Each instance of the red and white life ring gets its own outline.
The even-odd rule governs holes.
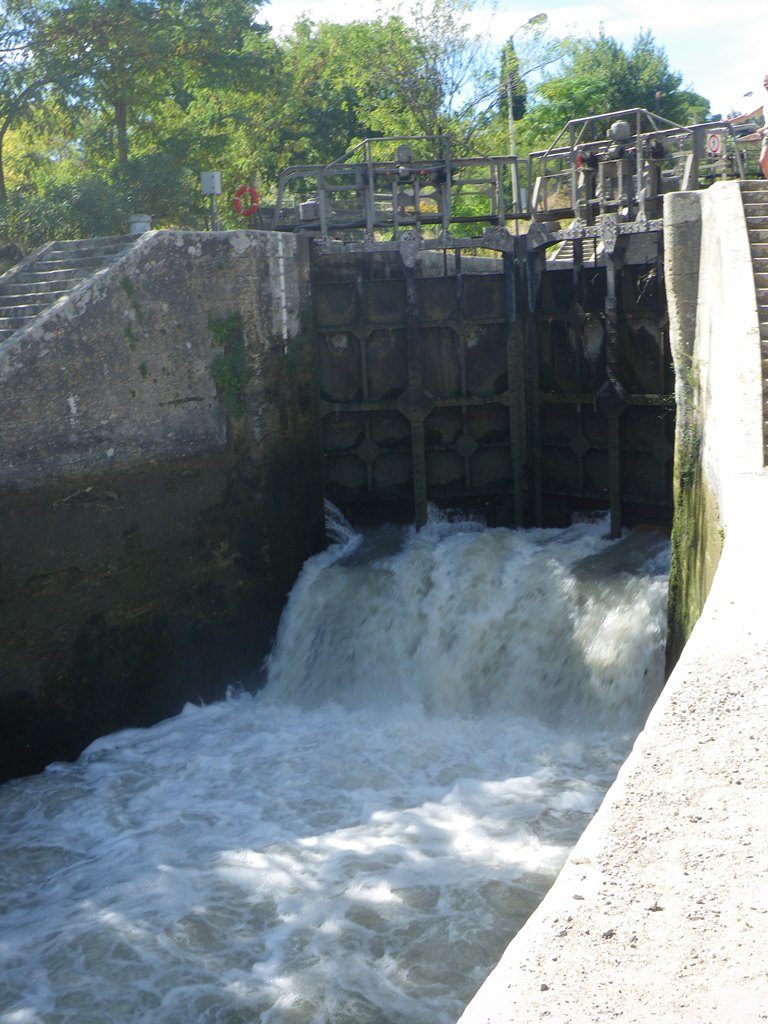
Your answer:
[[[260,201],[258,192],[253,186],[241,186],[236,192],[233,201],[233,208],[235,212],[243,216],[249,216],[253,214],[257,211]],[[250,201],[245,205],[243,199],[246,195]]]

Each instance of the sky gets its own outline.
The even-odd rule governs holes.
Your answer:
[[[595,37],[603,26],[605,33],[629,48],[640,31],[651,30],[655,43],[666,51],[669,69],[682,75],[683,84],[709,99],[713,114],[749,113],[768,99],[761,82],[768,71],[768,57],[765,53],[766,0],[617,0],[588,0],[582,4],[566,0],[544,0],[536,7],[500,0],[492,7],[488,0],[476,0],[473,18],[478,33],[488,30],[499,44],[535,14],[547,13],[549,31],[557,36],[570,32]],[[268,21],[277,32],[289,28],[300,14],[306,13],[315,20],[346,21],[375,17],[380,7],[374,0],[275,0],[263,6],[258,19]]]

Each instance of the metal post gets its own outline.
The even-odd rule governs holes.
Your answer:
[[[508,123],[510,156],[514,158],[514,163],[511,169],[512,173],[512,183],[513,213],[518,214],[520,210],[519,182],[517,172],[516,159],[517,155],[516,151],[514,105],[513,76],[516,87],[522,77],[515,70],[514,77],[512,72],[508,70],[506,83],[508,110]],[[508,40],[509,53],[516,58],[514,47],[514,38],[518,31],[531,27],[543,25],[547,21],[548,17],[546,13],[542,12],[533,16],[513,31]]]
[[[519,183],[516,171],[516,147],[514,117],[514,94],[512,84],[512,72],[507,74],[508,127],[509,133],[509,142],[510,156],[514,158],[514,162],[511,167],[513,211],[517,215],[520,211]]]
[[[523,524],[523,487],[522,468],[524,457],[525,439],[525,385],[524,381],[525,367],[524,349],[521,324],[518,319],[516,287],[516,258],[511,252],[503,252],[503,258],[507,335],[506,339],[509,406],[510,454],[514,525],[520,528]]]

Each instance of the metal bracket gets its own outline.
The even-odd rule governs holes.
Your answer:
[[[410,232],[402,234],[398,240],[398,248],[404,266],[411,267],[415,266],[418,253],[421,247],[421,239],[417,234]]]

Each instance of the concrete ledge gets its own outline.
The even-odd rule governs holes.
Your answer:
[[[725,544],[707,601],[682,655],[620,775],[542,904],[511,944],[499,964],[461,1017],[461,1024],[526,1024],[543,1021],[570,1024],[607,1021],[706,1024],[747,1024],[768,1019],[768,978],[764,966],[768,935],[768,889],[764,869],[768,822],[763,806],[768,789],[768,762],[764,748],[768,725],[768,637],[764,609],[764,582],[768,573],[768,484],[760,450],[761,387],[756,305],[737,183],[726,183],[702,196],[701,253],[695,314],[688,294],[678,322],[696,326],[686,418],[701,429],[701,471],[718,504]],[[690,248],[673,259],[697,260]],[[677,277],[692,277],[678,263]]]

